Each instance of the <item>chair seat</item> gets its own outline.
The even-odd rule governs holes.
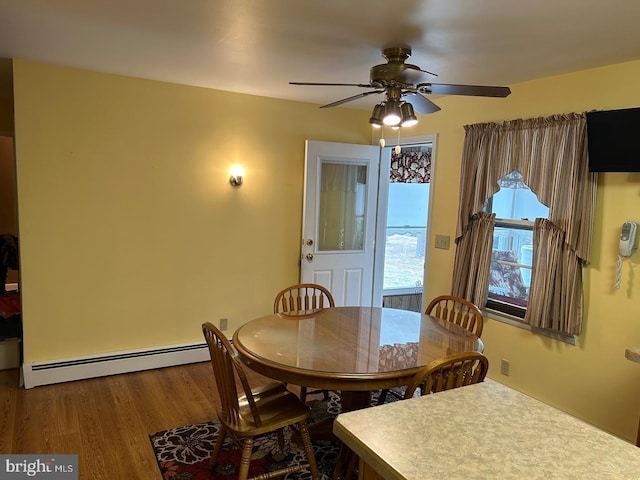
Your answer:
[[[287,390],[273,390],[269,393],[264,393],[254,399],[262,423],[258,426],[255,421],[245,396],[239,398],[240,415],[237,423],[226,418],[222,411],[218,410],[218,417],[221,423],[232,432],[240,436],[248,435],[253,436],[274,431],[285,426],[304,421],[310,416],[311,411],[309,407],[301,403],[297,395]]]
[[[268,396],[272,395],[276,393],[288,391],[286,384],[278,381],[271,381],[271,382],[254,387],[251,390],[254,397]]]

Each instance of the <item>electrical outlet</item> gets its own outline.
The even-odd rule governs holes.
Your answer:
[[[219,320],[220,330],[224,331],[227,330],[228,326],[228,319],[226,318],[222,318]]]
[[[442,235],[436,234],[435,239],[435,248],[449,250],[450,246],[450,236],[446,235]]]
[[[501,369],[500,371],[502,375],[509,376],[510,364],[511,363],[507,360],[503,359],[501,361]]]

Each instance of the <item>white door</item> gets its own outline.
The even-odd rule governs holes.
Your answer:
[[[361,305],[369,307],[372,303],[374,267],[374,248],[380,147],[374,146],[333,143],[307,140],[306,144],[305,163],[305,189],[303,211],[301,270],[301,281],[321,284],[331,291],[337,306]]]

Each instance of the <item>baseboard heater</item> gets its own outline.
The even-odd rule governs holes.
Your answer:
[[[152,369],[206,361],[210,359],[206,343],[192,343],[186,344],[167,346],[159,348],[134,350],[101,355],[73,358],[47,362],[24,363],[22,367],[22,378],[25,388],[31,388],[36,386],[97,377]]]

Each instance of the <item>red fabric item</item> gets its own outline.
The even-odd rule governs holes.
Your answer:
[[[0,317],[7,318],[21,313],[20,292],[7,292],[0,295]]]

